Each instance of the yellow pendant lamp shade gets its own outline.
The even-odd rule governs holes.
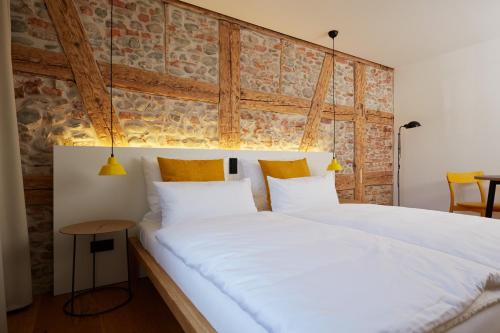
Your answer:
[[[112,176],[125,175],[127,174],[124,168],[118,161],[116,157],[112,156],[108,158],[107,163],[101,167],[99,174],[101,176]]]
[[[330,171],[342,171],[343,169],[342,165],[338,162],[336,158],[333,158],[330,164],[328,165],[327,170]]]

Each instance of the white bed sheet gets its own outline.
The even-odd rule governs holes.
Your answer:
[[[161,227],[160,217],[152,215],[147,215],[139,225],[141,243],[182,290],[211,324],[217,332],[241,332],[258,333],[267,331],[251,317],[235,302],[223,293],[211,282],[204,278],[196,271],[186,265],[175,255],[157,241],[155,234]],[[451,333],[467,333],[474,332],[491,333],[500,332],[500,304],[496,304],[474,315],[469,319],[447,331]],[[487,293],[483,297],[497,297],[491,293],[500,293],[496,291]]]
[[[140,234],[140,240],[145,249],[154,257],[157,262],[169,275],[210,323],[217,332],[224,333],[262,333],[267,331],[244,311],[234,301],[224,294],[214,285],[203,277],[196,271],[184,264],[181,260],[165,247],[160,244],[156,239],[155,234],[161,227],[161,219],[152,215],[147,215],[139,225]]]

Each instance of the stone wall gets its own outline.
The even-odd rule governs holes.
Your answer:
[[[219,21],[216,17],[157,0],[113,0],[115,5],[113,20],[113,61],[134,68],[215,85],[219,84]],[[75,82],[16,71],[15,80],[16,103],[24,179],[49,179],[46,191],[51,192],[50,181],[52,174],[52,145],[100,145],[82,102]],[[190,147],[219,148],[218,116],[219,104],[180,99],[115,88],[113,102],[129,145],[141,147]],[[240,71],[241,89],[270,93],[309,100],[313,97],[325,55],[324,50],[313,45],[307,46],[285,36],[240,26]],[[274,112],[258,109],[240,109],[240,137],[241,149],[298,150],[308,121],[307,112]],[[45,200],[27,200],[27,208],[31,248],[34,289],[36,293],[50,291],[52,283],[52,198]],[[12,42],[35,48],[57,52],[63,52],[43,0],[11,0]],[[108,0],[74,0],[87,36],[97,61],[109,62],[110,15]],[[318,128],[317,139],[311,149],[317,151],[332,151],[333,125],[336,129],[336,154],[345,169],[339,174],[354,179],[355,139],[355,121],[344,118],[334,123],[331,119],[323,118]],[[392,171],[392,126],[369,122],[365,128],[365,172]],[[392,70],[366,65],[366,109],[378,111],[392,112]],[[335,99],[337,105],[353,108],[354,104],[354,58],[335,57],[336,86]],[[386,204],[392,203],[392,185],[372,185],[364,188],[365,199],[371,202]],[[354,183],[352,187],[339,191],[339,198],[354,199]],[[330,81],[325,102],[332,103],[333,90]],[[26,185],[27,196],[32,189]]]

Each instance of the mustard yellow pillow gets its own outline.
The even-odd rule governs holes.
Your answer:
[[[290,178],[307,177],[311,175],[306,159],[287,161],[261,160],[258,160],[262,170],[266,187],[267,197],[268,204],[271,205],[270,195],[268,182],[266,177],[269,176],[276,178],[285,179]]]
[[[163,181],[225,181],[224,172],[224,159],[208,160],[185,160],[164,158],[158,157],[158,161]]]

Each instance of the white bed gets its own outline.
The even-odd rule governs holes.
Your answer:
[[[202,277],[199,273],[187,266],[177,257],[170,251],[156,240],[155,234],[161,227],[161,218],[158,216],[152,216],[147,214],[139,225],[139,237],[141,242],[144,247],[155,259],[160,265],[182,290],[191,301],[207,319],[216,331],[223,333],[226,332],[255,333],[266,332],[265,329],[256,322],[231,299],[221,292],[209,281]]]
[[[182,290],[205,317],[218,332],[267,332],[264,328],[258,323],[234,301],[221,291],[211,282],[206,279],[196,271],[189,267],[180,259],[164,246],[159,243],[155,236],[156,232],[161,228],[161,217],[147,214],[139,226],[141,243]],[[496,291],[488,291],[483,294],[470,308],[461,315],[460,323],[448,332],[453,333],[482,332],[486,333],[500,332],[500,304],[495,304],[473,315],[477,310],[477,306],[489,299],[497,299],[500,293]]]

